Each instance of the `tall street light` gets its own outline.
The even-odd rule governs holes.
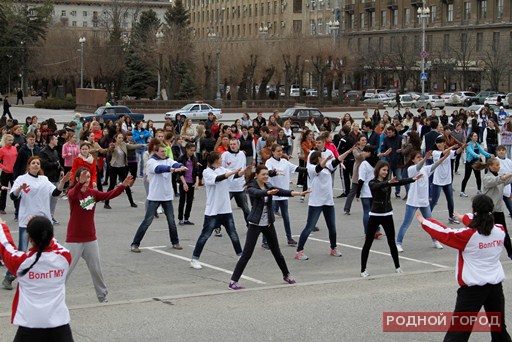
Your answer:
[[[26,67],[25,62],[26,64],[26,60],[25,58],[26,54],[26,50],[25,41],[21,41],[20,44],[22,48],[22,67],[21,72],[19,75],[21,84],[20,85],[21,89],[25,92],[24,87],[24,71]]]
[[[426,50],[425,43],[425,38],[426,22],[430,15],[430,10],[424,2],[423,5],[417,9],[418,18],[422,21],[422,50],[420,55],[422,59],[421,64],[421,73],[420,77],[421,85],[421,90],[423,96],[425,93],[425,83],[427,79],[427,75],[425,72],[425,65],[428,54]]]
[[[334,63],[336,52],[336,36],[340,28],[340,24],[339,21],[335,20],[334,22],[330,21],[329,22],[328,24],[333,38],[333,50],[332,65],[331,65],[333,72],[332,83],[331,98],[332,100],[332,95],[335,91],[335,79],[334,74],[335,76],[335,70]]]
[[[81,37],[79,38],[80,48],[80,88],[81,88],[85,87],[83,85],[84,67],[84,45],[86,41],[86,39],[85,37]]]
[[[217,59],[217,89],[215,102],[219,103],[222,101],[220,89],[220,54],[221,50],[220,41],[220,35],[217,31],[217,33],[212,31],[208,33],[208,39],[213,42],[216,42],[217,46],[217,53],[216,51]]]
[[[155,36],[156,36],[158,48],[159,57],[158,62],[157,91],[157,99],[160,100],[161,98],[161,71],[162,59],[161,42],[164,36],[163,32],[159,31],[158,31]]]

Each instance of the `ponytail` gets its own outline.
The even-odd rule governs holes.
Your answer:
[[[257,166],[256,167],[255,172],[251,172],[249,176],[246,177],[246,182],[245,186],[247,187],[251,181],[255,179],[256,175],[260,173],[263,170],[268,170],[268,169],[265,165],[261,164]]]
[[[494,217],[492,212],[494,208],[493,200],[488,196],[483,194],[475,196],[472,200],[472,204],[474,215],[473,219],[468,226],[470,228],[478,229],[478,233],[485,236],[489,236],[494,226]]]
[[[499,161],[497,158],[493,157],[489,158],[488,158],[485,163],[481,161],[476,161],[472,166],[473,169],[476,170],[480,171],[485,169],[489,169],[489,166],[493,165],[495,163],[499,163]]]
[[[33,267],[39,260],[44,250],[51,242],[54,236],[53,226],[51,222],[46,217],[40,216],[36,216],[30,220],[27,226],[27,232],[35,245],[37,249],[36,259],[29,267],[22,270],[23,271],[18,272],[18,276],[23,276],[30,271]]]

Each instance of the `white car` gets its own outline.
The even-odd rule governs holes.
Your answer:
[[[431,109],[437,107],[442,110],[445,106],[445,100],[438,95],[428,94],[426,94],[421,96],[417,99],[417,106],[420,107],[424,107],[427,109]]]
[[[400,102],[402,107],[407,107],[416,108],[417,106],[416,102],[410,94],[401,94],[400,97]],[[389,102],[389,106],[394,107],[396,106],[396,98],[392,98]]]
[[[495,105],[497,105],[497,97],[500,96],[501,96],[501,100],[503,104],[507,95],[508,94],[501,93],[497,93],[490,96],[485,99],[484,104]]]
[[[450,99],[454,94],[455,93],[450,92],[449,93],[445,93],[439,96],[445,100],[445,103],[449,103]]]
[[[465,100],[470,97],[475,97],[477,93],[466,91],[457,91],[459,92],[454,92],[450,99],[449,100],[445,100],[446,105],[459,105],[464,106]]]
[[[221,119],[222,117],[222,110],[214,108],[210,104],[199,102],[188,104],[182,108],[178,110],[172,111],[165,113],[165,118],[170,118],[175,121],[177,114],[180,114],[182,118],[189,118],[193,120],[208,120],[208,113],[212,112],[216,118]]]
[[[379,94],[374,94],[372,97],[368,98],[366,98],[363,102],[366,104],[378,104],[382,103],[384,106],[388,106],[390,101],[394,98],[392,98],[387,96],[387,94],[383,93],[377,93]]]

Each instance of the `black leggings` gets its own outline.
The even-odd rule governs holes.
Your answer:
[[[253,252],[258,240],[260,233],[262,233],[267,240],[270,249],[284,277],[289,276],[289,271],[285,260],[280,250],[275,228],[273,223],[268,226],[259,226],[249,223],[248,228],[245,245],[241,256],[234,270],[231,280],[237,282],[238,282],[248,262],[252,256]]]
[[[111,166],[110,169],[110,173],[109,186],[107,191],[111,191],[112,190],[116,187],[117,183],[117,179],[119,176],[119,182],[123,182],[127,176],[128,171],[127,167],[115,167]],[[134,203],[131,190],[130,187],[125,187],[125,191],[129,200],[130,204]],[[109,205],[109,200],[106,200],[104,204]]]
[[[471,175],[472,170],[473,171],[475,175],[478,190],[480,191],[481,189],[481,172],[478,170],[474,170],[472,167],[473,163],[468,163],[466,160],[465,167],[465,172],[461,187],[461,192],[465,192],[465,189],[468,181]]]
[[[69,324],[53,328],[30,328],[19,326],[13,342],[39,342],[43,341],[54,342],[74,342],[71,330]]]
[[[298,178],[297,183],[298,185],[302,185],[307,184],[307,172],[302,172],[298,174]],[[306,161],[305,161],[301,159],[299,161],[299,166],[302,167],[306,167]],[[303,187],[304,190],[307,190],[305,189],[307,188]]]
[[[493,212],[493,216],[494,218],[495,224],[500,224],[504,227],[506,236],[505,237],[504,242],[504,246],[506,250],[508,257],[511,258],[512,256],[512,244],[508,231],[506,223],[505,216],[503,212]]]
[[[193,201],[194,199],[194,194],[195,190],[194,187],[194,183],[187,183],[188,187],[188,191],[185,191],[181,182],[179,184],[180,193],[178,211],[178,220],[183,220],[183,219],[187,220],[189,219]],[[186,202],[186,207],[185,205]]]
[[[376,216],[370,215],[368,223],[368,230],[365,239],[365,243],[362,249],[361,258],[361,273],[366,270],[367,262],[369,255],[370,250],[373,243],[375,234],[379,227],[380,224],[384,229],[392,257],[396,268],[400,267],[398,252],[395,242],[395,233],[393,217],[392,215],[382,216]]]
[[[9,185],[13,186],[13,173],[8,173],[4,171],[3,171],[0,176],[0,185],[3,186],[8,187]],[[0,210],[5,210],[6,206],[7,194],[7,190],[1,190],[0,199]]]

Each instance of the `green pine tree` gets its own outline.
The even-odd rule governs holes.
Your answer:
[[[190,16],[189,12],[185,8],[182,0],[176,0],[173,7],[172,5],[166,12],[164,17],[167,25],[171,27],[176,26],[182,28],[187,28],[190,24]]]
[[[180,83],[179,90],[176,94],[176,99],[190,99],[194,97],[197,93],[197,85],[194,76],[193,69],[193,65],[185,63],[181,63],[180,67],[178,68],[181,82]]]
[[[139,98],[147,96],[146,91],[149,85],[152,78],[151,74],[148,67],[136,52],[133,47],[129,47],[126,64],[127,68],[125,79],[125,91],[129,96],[133,96],[139,99]]]

